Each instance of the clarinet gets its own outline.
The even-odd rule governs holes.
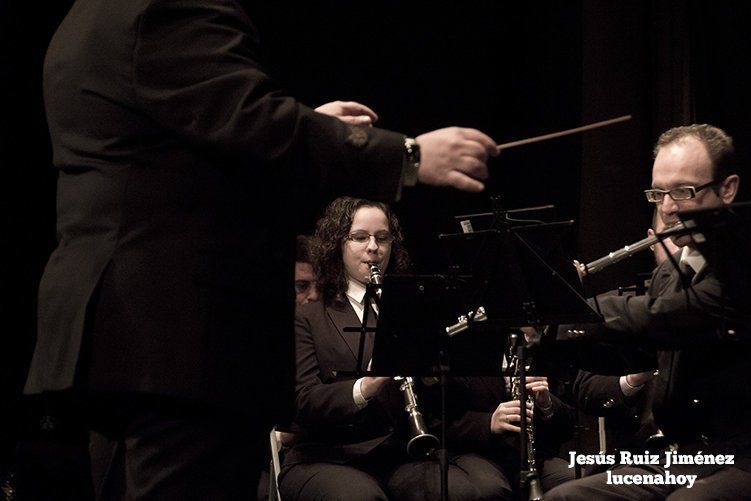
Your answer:
[[[527,417],[525,411],[527,406],[531,407],[533,418],[526,426],[527,445],[526,449],[528,477],[528,501],[540,501],[543,497],[543,493],[538,472],[536,466],[534,422],[534,398],[531,394],[527,394],[526,401],[527,405],[520,405],[523,420]],[[520,400],[520,384],[519,374],[520,370],[518,356],[517,356],[512,342],[510,349],[510,365],[513,367],[511,381],[511,398],[514,400]]]
[[[407,450],[408,454],[414,457],[422,457],[430,455],[439,445],[439,441],[436,436],[428,432],[422,414],[419,409],[417,402],[417,397],[414,390],[414,382],[412,377],[397,376],[393,379],[400,382],[399,388],[403,395],[405,404],[405,410],[408,415],[408,420],[410,431],[410,438],[407,444]]]
[[[437,437],[429,432],[419,409],[417,401],[417,396],[414,390],[414,381],[412,377],[397,376],[393,379],[399,383],[399,389],[403,396],[405,405],[405,412],[407,413],[410,432],[410,438],[407,444],[407,453],[414,457],[422,457],[430,455],[435,450],[439,447],[439,441]],[[380,270],[377,265],[369,262],[370,272],[370,283],[378,287],[382,284],[382,276]],[[380,297],[381,290],[378,288],[375,293]]]

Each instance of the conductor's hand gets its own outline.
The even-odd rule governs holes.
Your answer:
[[[429,132],[418,136],[416,140],[420,147],[420,166],[418,170],[418,180],[423,183],[438,186],[451,186],[465,191],[478,192],[484,190],[484,184],[480,181],[488,178],[487,160],[489,156],[495,156],[499,154],[496,144],[490,137],[475,129],[454,127],[450,127]]]
[[[491,417],[490,429],[492,433],[497,434],[508,432],[514,432],[519,433],[521,429],[517,424],[520,422],[521,417],[519,400],[512,400],[514,401],[503,402],[497,407]],[[527,421],[530,422],[533,414],[531,408],[527,407],[526,411],[527,415]]]
[[[338,118],[344,122],[355,125],[371,125],[378,120],[377,114],[367,106],[353,101],[335,101],[318,106],[314,111],[332,116]]]

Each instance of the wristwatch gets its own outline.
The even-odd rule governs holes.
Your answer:
[[[418,178],[418,171],[420,163],[420,149],[419,145],[415,139],[410,137],[405,137],[404,143],[405,151],[405,160],[403,170],[403,185],[408,186],[413,186],[417,184]]]

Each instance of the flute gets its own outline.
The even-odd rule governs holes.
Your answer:
[[[650,236],[608,254],[583,266],[583,271],[587,274],[594,274],[620,261],[646,249],[673,233],[677,233],[686,229],[684,222],[679,222],[667,230],[657,235]]]

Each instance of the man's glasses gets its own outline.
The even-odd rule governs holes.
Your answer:
[[[670,190],[652,189],[644,190],[647,200],[652,203],[659,204],[663,202],[665,195],[669,195],[673,201],[679,201],[693,199],[699,191],[722,182],[722,180],[716,180],[696,187],[688,185],[674,188]]]
[[[316,280],[296,280],[294,283],[296,293],[300,294],[308,292],[317,282]]]
[[[373,234],[363,231],[357,231],[348,235],[345,239],[360,244],[366,244],[370,241],[370,237],[374,237],[377,244],[380,245],[389,245],[394,242],[395,238],[389,231],[381,231]]]

